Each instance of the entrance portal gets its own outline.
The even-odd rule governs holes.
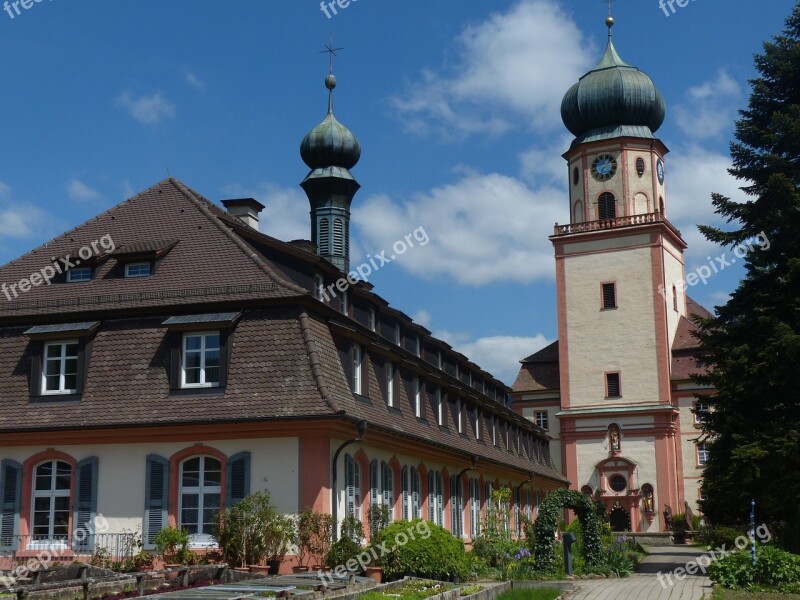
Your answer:
[[[618,503],[617,503],[610,513],[610,523],[612,531],[618,532],[631,531],[631,522],[629,513]]]

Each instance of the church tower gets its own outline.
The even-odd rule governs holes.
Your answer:
[[[324,120],[303,138],[300,151],[302,159],[311,170],[301,185],[309,200],[311,209],[311,239],[317,249],[317,254],[331,262],[346,274],[349,270],[349,228],[351,203],[360,186],[350,172],[360,159],[361,153],[360,144],[354,135],[335,118],[333,110],[333,91],[336,86],[336,77],[331,73],[325,78],[325,85],[329,92],[328,113]]]
[[[608,17],[609,40],[602,60],[566,93],[561,107],[563,121],[575,138],[566,154],[569,180],[569,224],[557,225],[551,240],[555,248],[559,330],[558,355],[560,386],[559,424],[563,469],[572,486],[604,503],[617,530],[656,531],[663,528],[659,514],[667,504],[682,513],[683,493],[679,410],[672,400],[671,379],[672,348],[681,319],[687,312],[683,286],[672,286],[684,280],[684,242],[679,231],[669,222],[665,166],[666,146],[654,135],[665,119],[665,101],[649,76],[622,60],[612,41],[613,18]]]

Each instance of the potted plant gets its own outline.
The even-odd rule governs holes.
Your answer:
[[[681,513],[673,515],[672,520],[673,538],[674,544],[686,544],[686,538],[687,524],[685,515]]]
[[[374,540],[378,538],[380,534],[390,523],[390,512],[388,507],[384,505],[376,503],[372,503],[369,508],[368,513],[368,518],[370,530],[370,539]],[[383,577],[383,568],[376,565],[366,566],[365,575],[371,578],[378,583],[382,583]]]
[[[299,566],[306,566],[313,560],[314,570],[322,569],[322,564],[331,544],[333,521],[331,515],[317,512],[310,507],[306,507],[300,515],[297,522],[296,543]]]
[[[189,536],[187,531],[183,528],[179,529],[175,527],[168,527],[159,531],[154,538],[154,542],[158,551],[162,558],[165,569],[174,569],[190,562],[192,558],[192,553],[188,550]],[[178,571],[171,571],[165,574],[165,579],[175,579],[178,575]]]
[[[339,539],[331,545],[329,550],[325,558],[326,565],[333,569],[340,565],[346,565],[350,559],[356,559],[362,551],[361,542],[364,534],[362,523],[351,514],[346,516],[341,525]]]
[[[277,574],[281,564],[290,546],[295,538],[295,525],[293,519],[290,517],[282,515],[276,513],[271,520],[264,525],[262,532],[265,554],[267,563],[271,568],[270,574]]]

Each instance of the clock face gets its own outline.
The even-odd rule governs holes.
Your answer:
[[[658,158],[657,165],[657,174],[659,182],[663,185],[665,177],[664,170],[664,164],[662,160]]]
[[[592,164],[592,174],[597,181],[607,181],[613,177],[617,170],[617,161],[612,155],[599,155]]]

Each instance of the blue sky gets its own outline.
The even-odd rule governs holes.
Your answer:
[[[547,238],[555,221],[568,222],[567,171],[561,155],[571,142],[559,116],[560,100],[570,85],[599,60],[606,41],[606,6],[599,0],[354,0],[329,20],[316,0],[105,0],[46,0],[0,13],[4,118],[0,122],[0,263],[4,263],[166,177],[168,172],[213,200],[249,195],[267,204],[261,230],[282,239],[309,237],[308,203],[298,185],[307,172],[298,152],[300,140],[325,115],[327,56],[318,53],[333,32],[335,44],[345,48],[336,60],[336,114],[359,138],[364,153],[353,173],[363,187],[353,203],[353,264],[382,251],[418,227],[424,227],[431,243],[412,249],[372,277],[377,292],[508,383],[513,383],[519,360],[556,338],[553,251]],[[650,74],[668,101],[667,121],[658,134],[671,150],[667,163],[669,216],[689,241],[688,270],[721,253],[700,238],[696,223],[717,223],[710,206],[711,191],[742,197],[726,170],[736,110],[746,106],[755,51],[781,29],[794,1],[694,0],[667,17],[655,0],[616,0],[615,44],[624,59]],[[688,292],[708,307],[723,302],[742,273],[732,267]]]

